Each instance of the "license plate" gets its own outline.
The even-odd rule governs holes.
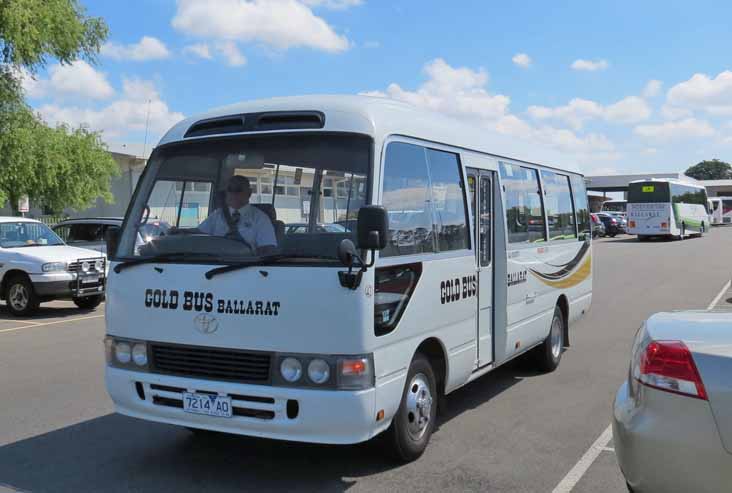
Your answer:
[[[223,396],[194,393],[183,393],[183,410],[190,413],[229,418],[232,417],[232,411],[231,398],[227,396]]]
[[[82,278],[81,282],[84,284],[96,283],[100,280],[98,275],[89,275],[91,276],[86,276]]]

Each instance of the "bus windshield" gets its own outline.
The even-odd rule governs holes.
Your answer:
[[[639,183],[630,183],[628,193],[628,203],[671,203],[669,182],[641,182]]]
[[[158,149],[153,155],[131,206],[117,253],[122,258],[174,255],[177,260],[234,262],[241,259],[273,255],[303,259],[336,260],[338,244],[345,238],[355,239],[358,210],[367,200],[372,142],[369,137],[349,134],[313,134],[270,135],[205,140],[172,144]],[[167,232],[142,246],[134,242],[137,235],[148,222],[163,221],[172,226]]]
[[[602,204],[602,212],[619,212],[626,213],[627,209],[627,202],[623,200],[624,201],[607,201]]]

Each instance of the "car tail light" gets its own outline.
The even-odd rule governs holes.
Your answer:
[[[635,221],[630,220],[629,225],[631,228],[635,228],[636,226],[636,225]]]
[[[666,222],[662,222],[661,224],[661,228],[666,228],[668,227],[668,223]]]
[[[639,355],[640,360],[634,373],[637,380],[644,385],[655,389],[705,400],[708,400],[707,393],[688,347],[682,341],[651,341]]]
[[[617,220],[613,218],[612,220],[611,218],[611,224],[617,224]]]

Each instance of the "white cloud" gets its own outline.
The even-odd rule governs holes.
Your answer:
[[[580,98],[573,99],[566,105],[552,108],[543,106],[531,106],[527,109],[527,113],[536,120],[553,119],[563,121],[576,130],[581,129],[586,121],[593,119],[602,119],[606,121],[618,123],[636,123],[647,119],[651,113],[651,108],[643,99],[635,96],[630,96],[608,106],[604,106],[594,101]]]
[[[102,46],[100,51],[103,56],[118,60],[123,60],[144,61],[149,60],[164,59],[170,57],[170,52],[164,43],[155,37],[143,36],[139,42],[126,45],[110,42],[106,43]]]
[[[213,57],[211,54],[210,49],[208,45],[204,43],[198,43],[189,45],[183,48],[183,53],[191,55],[203,59],[211,60]]]
[[[509,112],[510,97],[500,94],[494,95],[487,92],[488,75],[483,69],[475,70],[465,67],[455,68],[438,58],[428,63],[424,69],[429,79],[414,91],[405,90],[396,83],[390,84],[385,91],[368,91],[360,94],[376,97],[387,97],[407,102],[414,105],[449,114],[499,132],[520,138],[530,143],[539,143],[581,157],[590,158],[594,160],[610,160],[617,159],[618,155],[612,142],[603,135],[595,133],[580,137],[570,130],[556,128],[549,126],[535,127]]]
[[[22,85],[28,96],[32,98],[44,98],[61,99],[71,97],[102,100],[109,98],[114,95],[114,90],[107,79],[106,74],[98,71],[82,59],[65,65],[57,64],[50,67],[48,71],[49,79],[33,78],[28,72],[21,72],[21,79]]]
[[[218,52],[222,54],[229,66],[236,67],[245,65],[247,61],[246,57],[242,54],[236,44],[236,43],[229,41],[217,43],[216,48]]]
[[[345,36],[337,34],[325,20],[315,15],[309,6],[299,0],[217,0],[216,2],[199,0],[178,0],[177,10],[172,22],[174,28],[192,36],[223,41],[258,42],[280,50],[296,47],[305,47],[335,53],[347,50],[351,44]],[[328,1],[319,3],[332,4],[343,4],[343,1]]]
[[[44,119],[50,124],[65,123],[75,127],[82,125],[96,131],[102,131],[105,139],[119,138],[135,132],[144,132],[149,113],[149,122],[150,142],[154,141],[154,137],[159,135],[184,117],[181,113],[172,111],[162,99],[153,82],[137,79],[125,79],[123,83],[122,96],[101,108],[96,108],[77,106],[66,106],[56,103],[43,105],[37,109]]]
[[[663,82],[654,79],[647,82],[643,90],[642,95],[645,98],[651,98],[657,96],[660,92],[662,88]]]
[[[602,106],[598,103],[593,101],[580,98],[574,98],[566,105],[553,108],[542,106],[532,106],[528,107],[527,112],[531,117],[538,120],[553,119],[563,121],[575,129],[581,129],[585,121],[590,119],[602,117],[604,110]]]
[[[732,115],[732,71],[723,71],[713,78],[703,74],[694,74],[691,78],[672,87],[667,94],[667,104],[671,113],[675,109],[700,110],[712,115]]]
[[[716,135],[715,129],[706,121],[693,118],[687,118],[682,120],[659,124],[641,125],[635,127],[634,132],[639,136],[661,141],[690,138],[708,137]]]
[[[504,95],[492,95],[485,89],[488,79],[488,74],[482,69],[476,71],[465,67],[455,68],[446,63],[443,59],[438,58],[425,65],[424,70],[429,79],[415,91],[406,90],[395,83],[389,85],[385,93],[373,92],[365,94],[376,96],[386,96],[430,109],[459,116],[486,119],[497,119],[505,115],[511,98]]]
[[[302,0],[302,4],[303,3],[308,6],[313,8],[322,7],[331,9],[336,10],[343,10],[352,7],[357,6],[362,4],[364,2],[361,0]]]
[[[586,71],[598,71],[607,69],[609,67],[609,63],[605,60],[601,59],[593,61],[591,60],[577,59],[571,64],[571,68],[575,70]]]
[[[522,68],[528,68],[532,63],[532,59],[527,54],[523,53],[518,53],[511,58],[514,64]]]
[[[636,123],[648,119],[652,112],[650,107],[643,98],[635,96],[630,96],[606,107],[604,117],[607,121],[621,123]]]

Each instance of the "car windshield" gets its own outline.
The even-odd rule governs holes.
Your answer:
[[[6,222],[0,224],[0,247],[5,248],[16,248],[38,246],[47,246],[64,245],[64,242],[49,227],[42,223],[30,222]]]
[[[366,205],[372,143],[370,137],[348,134],[309,134],[295,135],[271,135],[186,142],[167,146],[157,150],[151,158],[148,171],[139,186],[121,239],[118,255],[123,258],[150,257],[173,254],[182,261],[207,261],[207,257],[224,262],[277,254],[279,258],[290,257],[302,259],[336,260],[338,244],[345,238],[354,239],[359,207]],[[135,242],[139,234],[147,242],[142,246]]]

